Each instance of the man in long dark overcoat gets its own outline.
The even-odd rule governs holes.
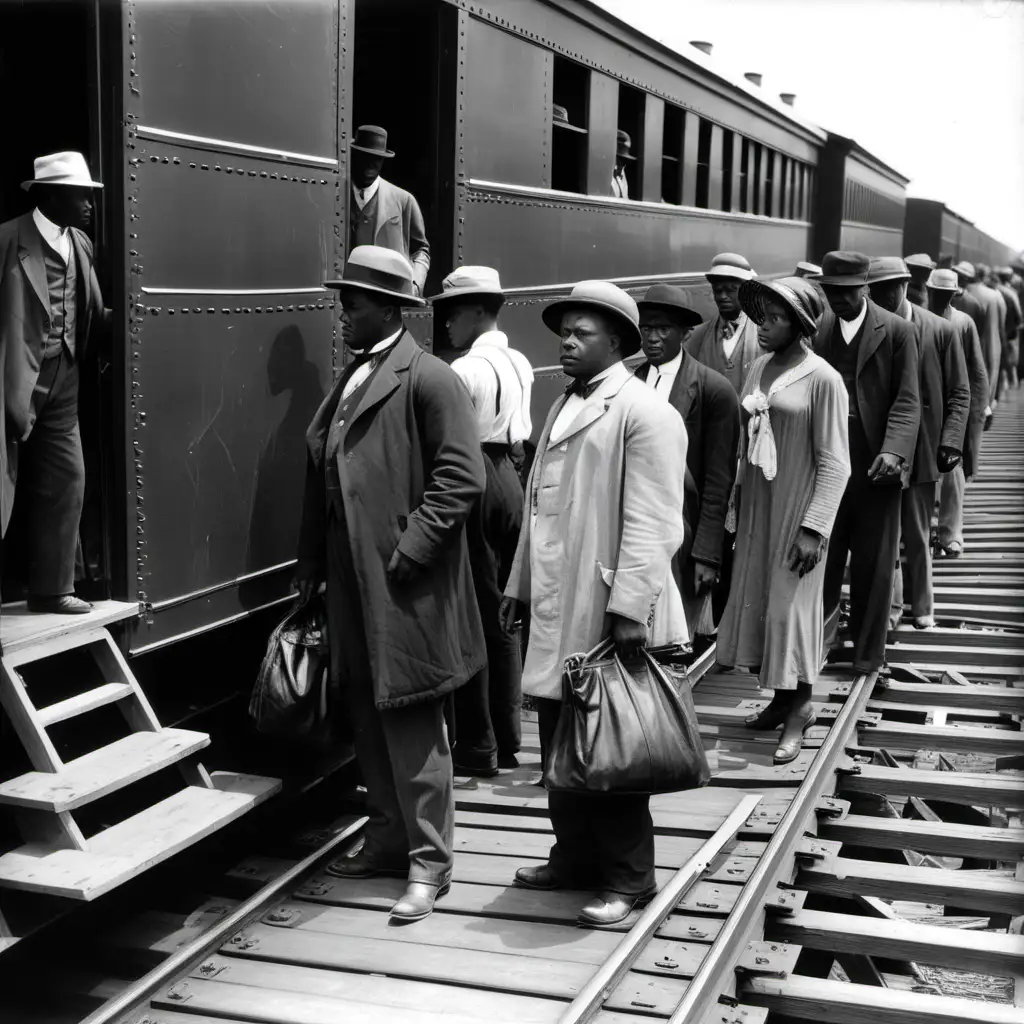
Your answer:
[[[467,681],[485,662],[485,644],[466,547],[465,522],[486,481],[473,410],[466,390],[450,367],[420,349],[403,327],[400,307],[417,305],[412,267],[402,255],[377,246],[354,248],[340,280],[326,283],[340,291],[343,338],[355,358],[343,371],[306,432],[309,456],[298,573],[300,592],[306,597],[325,579],[333,674],[352,724],[356,754],[366,783],[369,820],[362,852],[329,865],[329,872],[347,878],[395,875],[408,878],[408,889],[390,912],[396,920],[418,920],[431,912],[435,899],[447,892],[451,877],[454,812],[452,762],[443,713],[443,698]]]

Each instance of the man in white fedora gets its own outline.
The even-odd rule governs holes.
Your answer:
[[[6,534],[16,500],[19,520],[27,525],[29,610],[65,614],[85,614],[91,606],[74,595],[75,559],[85,486],[85,473],[78,419],[79,370],[93,331],[107,319],[93,263],[93,246],[85,231],[92,222],[93,190],[103,186],[92,179],[84,157],[78,152],[60,152],[35,159],[33,178],[22,183],[36,205],[32,211],[0,225],[0,369],[4,381],[0,395],[0,535]]]
[[[464,353],[450,364],[472,397],[487,480],[485,489],[467,524],[467,540],[487,650],[487,666],[456,694],[453,755],[456,774],[494,776],[501,767],[515,768],[521,739],[521,661],[519,640],[499,627],[499,604],[512,565],[523,516],[523,490],[512,456],[532,434],[530,407],[534,373],[527,357],[510,346],[506,334],[498,328],[498,316],[505,299],[497,270],[489,267],[459,267],[443,280],[441,293],[431,298],[436,320],[444,323],[453,349]]]

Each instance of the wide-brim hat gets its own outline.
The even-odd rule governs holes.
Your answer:
[[[609,282],[599,281],[584,281],[576,285],[568,297],[551,302],[541,313],[545,325],[556,334],[560,334],[562,319],[565,312],[572,309],[593,309],[612,317],[620,329],[624,359],[640,351],[639,312],[635,300],[623,290]]]
[[[866,284],[870,265],[870,259],[862,253],[847,251],[834,251],[826,254],[822,261],[822,274],[814,279],[821,285],[854,286]]]
[[[20,187],[27,191],[34,185],[57,185],[90,188],[103,188],[102,183],[92,179],[85,158],[79,151],[65,151],[39,157],[34,160],[34,178],[23,182]]]
[[[760,325],[765,321],[767,302],[773,300],[780,302],[792,312],[804,336],[811,337],[817,332],[817,321],[807,303],[805,295],[782,281],[770,281],[751,280],[741,283],[738,295],[741,308],[754,323]]]
[[[636,302],[640,315],[646,310],[659,310],[668,312],[681,321],[683,326],[692,327],[696,326],[703,322],[702,316],[687,303],[686,293],[680,288],[674,286],[662,284],[657,284],[650,287],[642,298]]]
[[[756,277],[756,273],[750,265],[746,258],[739,254],[726,252],[718,254],[713,258],[710,269],[705,272],[705,277],[710,280],[716,278],[729,278],[743,281],[750,280]]]
[[[553,104],[552,113],[552,123],[557,127],[569,130],[576,133],[584,134],[588,134],[587,129],[573,124],[569,122],[568,111],[566,107],[558,104]]]
[[[617,137],[616,156],[628,160],[636,160],[637,158],[631,154],[631,139],[628,133],[623,130],[617,130]]]
[[[907,281],[911,280],[911,275],[905,261],[899,257],[876,257],[870,260],[867,282],[870,285],[889,281],[900,280]]]
[[[978,274],[974,265],[967,261],[959,261],[952,269],[960,276],[972,282]]]
[[[324,286],[340,290],[356,290],[388,298],[396,305],[407,306],[425,306],[425,300],[416,295],[412,264],[400,253],[380,246],[364,245],[356,247],[351,251],[340,279],[326,281]]]
[[[926,287],[932,290],[943,291],[948,291],[959,293],[962,291],[957,274],[954,270],[937,268],[931,271],[926,283]]]
[[[387,131],[380,126],[372,125],[365,125],[357,127],[356,136],[350,144],[350,149],[372,155],[388,158],[394,157],[395,153],[387,148]]]
[[[817,283],[806,277],[791,276],[784,278],[776,279],[775,283],[789,287],[804,299],[804,303],[817,323],[819,322],[824,310],[825,303],[824,294]]]
[[[442,281],[442,292],[428,298],[428,302],[436,305],[454,300],[477,296],[486,296],[504,298],[497,270],[489,267],[479,267],[467,266],[457,268]]]
[[[904,260],[908,268],[918,268],[932,270],[936,268],[937,264],[927,253],[919,253],[906,256]]]

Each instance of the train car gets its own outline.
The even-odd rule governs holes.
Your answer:
[[[1014,250],[981,231],[970,221],[951,210],[941,201],[912,197],[907,200],[904,233],[905,253],[926,252],[936,259],[948,258],[953,262],[965,261],[993,266],[1008,265],[1017,258]]]

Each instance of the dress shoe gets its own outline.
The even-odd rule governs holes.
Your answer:
[[[72,594],[65,595],[38,597],[29,596],[27,600],[28,610],[35,613],[44,613],[70,615],[80,615],[89,613],[93,607],[90,603],[79,598]]]
[[[604,890],[584,906],[577,918],[577,923],[583,926],[598,928],[610,927],[620,923],[626,919],[634,908],[646,905],[655,895],[655,891],[639,894],[624,894]]]
[[[515,769],[521,766],[515,753],[505,753],[499,752],[498,756],[497,763],[499,769]]]
[[[778,766],[789,763],[796,759],[802,748],[803,734],[817,721],[813,708],[809,706],[800,716],[786,721],[783,730],[782,739],[774,754],[773,763]]]
[[[550,866],[546,863],[541,865],[521,868],[516,871],[514,881],[516,885],[524,888],[536,890],[554,890],[563,887],[563,882]]]
[[[915,617],[913,621],[914,628],[920,630],[925,630],[934,628],[936,623],[933,615]]]
[[[963,553],[963,544],[957,541],[953,541],[946,545],[943,549],[945,556],[951,558],[960,558]]]
[[[785,720],[788,710],[788,703],[774,700],[758,713],[745,717],[744,726],[749,729],[756,730],[773,730],[778,728]]]
[[[390,866],[382,863],[371,854],[361,851],[355,855],[339,857],[332,861],[324,868],[325,872],[336,877],[354,879],[369,878],[382,876],[406,878],[408,874],[408,864]]]
[[[439,886],[421,882],[410,882],[403,897],[396,902],[390,912],[390,917],[400,923],[409,923],[425,919],[432,911],[436,900],[441,898],[450,891],[450,879]]]

